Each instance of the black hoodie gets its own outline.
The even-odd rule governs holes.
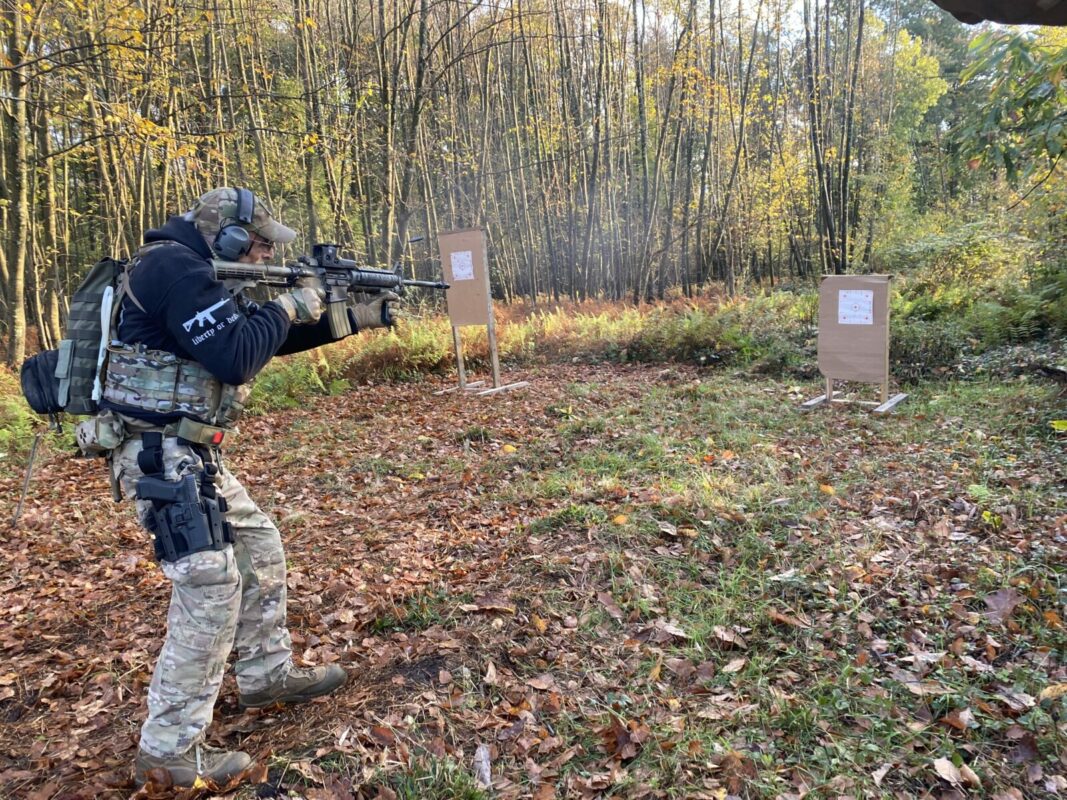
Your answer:
[[[147,231],[145,244],[168,241],[183,244],[150,248],[130,272],[130,290],[144,311],[127,296],[124,300],[117,332],[122,343],[143,344],[149,349],[162,350],[199,363],[223,383],[237,385],[251,381],[273,356],[299,352],[334,341],[326,316],[316,325],[292,326],[284,309],[274,301],[258,306],[253,303],[236,303],[224,284],[216,278],[211,261],[213,255],[206,241],[192,223],[175,216],[160,228]],[[104,403],[128,415],[156,422],[171,420],[161,415]]]

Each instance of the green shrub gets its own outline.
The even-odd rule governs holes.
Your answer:
[[[885,253],[887,263],[894,264],[893,271],[918,276],[933,287],[963,282],[971,284],[983,284],[1019,270],[1029,252],[1031,243],[1021,237],[1001,233],[1002,226],[994,221],[983,220],[976,222],[950,225],[947,230],[913,239],[890,249]]]
[[[409,380],[425,373],[447,370],[454,362],[451,328],[446,318],[412,320],[391,331],[356,336],[332,347],[331,359],[339,364],[338,372],[349,380],[358,380],[370,378]],[[467,363],[476,366],[480,363],[482,347],[474,336],[464,339],[464,352]],[[483,330],[480,339],[486,339]]]
[[[1067,328],[1067,270],[1059,266],[1036,269],[1028,262],[1034,257],[1033,248],[1024,240],[1012,239],[1017,249],[1007,247],[1008,238],[974,230],[974,226],[963,226],[950,236],[928,237],[911,245],[913,260],[903,259],[913,270],[904,272],[896,286],[892,302],[895,338],[899,327],[914,321],[926,321],[957,329],[945,333],[949,340],[962,336],[974,352],[981,353],[991,348],[1024,343],[1063,331]],[[919,326],[903,333],[912,339],[931,339],[926,328]],[[937,347],[936,352],[943,353],[946,347]],[[939,248],[931,244],[939,242],[944,246]]]
[[[626,344],[638,335],[648,322],[649,308],[622,304],[585,303],[577,306],[560,306],[550,309],[541,309],[523,322],[510,321],[504,326],[509,328],[518,324],[528,330],[527,336],[534,344],[526,352],[545,360],[564,360],[577,358],[588,361],[623,360]]]
[[[759,355],[753,359],[752,368],[753,373],[775,376],[794,374],[809,378],[815,367],[816,357],[813,340],[810,344],[797,340],[778,331],[768,330],[758,342]]]
[[[541,316],[542,332],[533,334],[539,356],[598,358],[637,362],[679,362],[707,366],[716,364],[751,365],[759,372],[773,374],[801,368],[804,361],[813,359],[813,318],[817,304],[817,294],[807,291],[799,294],[780,292],[718,304],[696,301],[677,301],[655,306],[623,307],[591,314],[566,313],[561,309]]]
[[[1067,334],[1067,257],[1063,260],[1055,262],[1038,270],[1031,283],[1033,293],[1039,298],[1043,317],[1049,330],[1059,334]]]
[[[898,380],[913,381],[945,373],[954,366],[967,347],[966,337],[958,324],[945,320],[905,319],[892,321],[892,332],[890,340],[890,352],[891,372]]]
[[[739,350],[747,349],[750,343],[745,334],[722,315],[718,315],[699,308],[692,308],[678,314],[665,309],[657,309],[648,316],[643,327],[625,347],[626,356],[629,360],[646,362],[671,361],[706,364],[722,361],[727,362],[734,358]]]
[[[978,349],[983,350],[1006,344],[1015,344],[1030,341],[1043,335],[1047,329],[1041,297],[1017,289],[998,299],[978,302],[964,312],[960,322],[969,337],[977,342]]]
[[[10,370],[0,366],[0,459],[14,460],[28,453],[36,431],[41,429],[42,420],[32,412],[22,395],[18,377]]]
[[[273,410],[298,407],[309,397],[317,395],[335,395],[346,391],[350,385],[349,381],[341,375],[335,361],[327,357],[328,351],[319,349],[273,360],[260,374],[256,381],[247,407],[250,413],[261,413]]]

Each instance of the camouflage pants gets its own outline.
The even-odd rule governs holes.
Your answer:
[[[291,645],[286,623],[286,566],[280,535],[270,518],[259,509],[233,475],[221,464],[216,481],[219,493],[228,503],[226,518],[234,528],[236,543],[220,551],[195,552],[172,563],[161,562],[162,571],[172,583],[166,638],[156,664],[148,695],[148,717],[142,728],[140,746],[147,753],[160,757],[180,754],[202,739],[210,723],[230,651],[236,646],[238,654],[235,670],[240,692],[259,692],[285,676],[291,663]],[[135,486],[142,474],[136,459],[142,447],[139,431],[133,432],[113,453],[113,468],[126,499],[135,501],[142,524],[149,504],[135,499]],[[193,449],[170,437],[164,439],[164,478],[171,480],[203,471],[203,462]]]

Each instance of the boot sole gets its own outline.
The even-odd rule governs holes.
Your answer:
[[[248,763],[236,769],[231,769],[219,774],[198,776],[194,774],[188,778],[177,778],[172,771],[164,767],[150,767],[139,774],[135,768],[134,783],[137,788],[143,787],[149,780],[149,773],[154,769],[161,769],[170,775],[173,788],[180,789],[194,788],[198,777],[209,780],[221,786],[228,783],[246,771],[255,762],[250,758]],[[180,768],[184,771],[191,771],[184,768]]]
[[[248,702],[238,697],[238,710],[261,709],[277,705],[297,705],[329,694],[337,690],[347,682],[347,673],[343,679],[334,685],[326,687],[314,692],[310,692],[295,696],[274,698],[258,702]]]

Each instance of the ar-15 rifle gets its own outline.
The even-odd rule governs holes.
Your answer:
[[[218,279],[235,281],[240,285],[254,285],[291,286],[301,278],[318,277],[326,291],[327,313],[332,334],[339,339],[352,333],[346,306],[347,294],[352,293],[377,294],[384,291],[391,291],[403,296],[407,287],[449,289],[449,284],[439,281],[410,280],[403,277],[402,266],[398,264],[394,271],[362,267],[355,261],[338,256],[339,245],[334,244],[314,244],[311,256],[304,255],[285,265],[265,265],[213,260]]]

